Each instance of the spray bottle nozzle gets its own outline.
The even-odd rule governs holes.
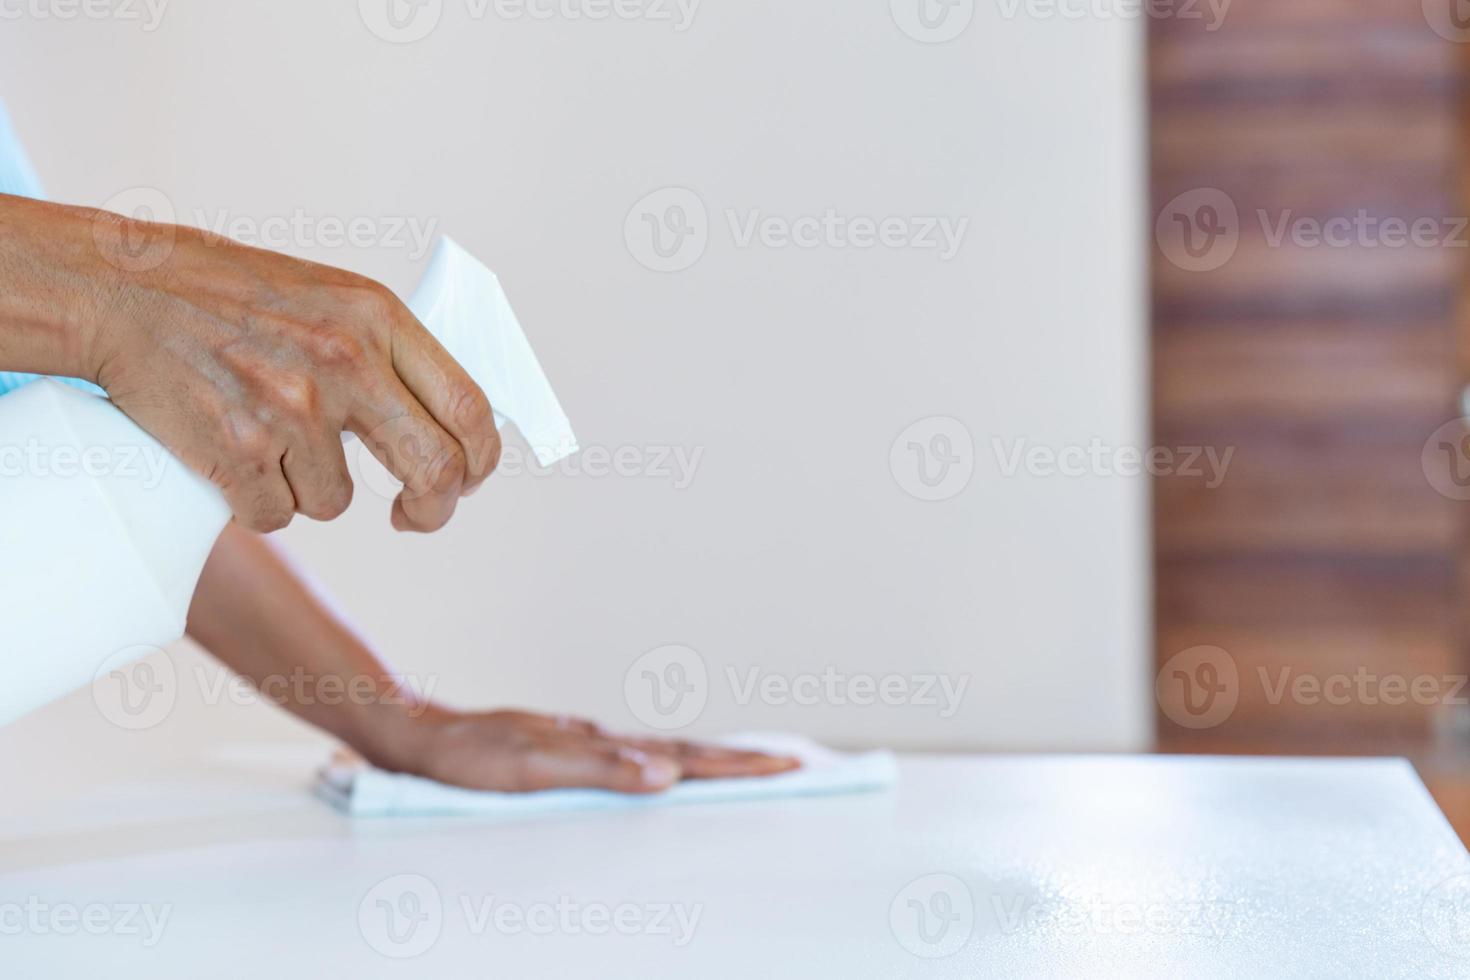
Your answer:
[[[447,236],[440,240],[422,280],[407,304],[426,328],[481,387],[495,410],[497,428],[507,420],[515,424],[542,466],[549,466],[580,449],[571,427],[494,273]]]

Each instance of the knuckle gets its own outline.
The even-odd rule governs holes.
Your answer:
[[[319,415],[321,402],[320,388],[315,379],[306,374],[282,373],[271,382],[270,395],[276,413],[298,421],[314,419]]]
[[[220,444],[231,459],[241,462],[250,461],[258,463],[268,455],[271,442],[269,430],[260,420],[245,412],[233,411],[226,414],[221,418],[219,440]]]
[[[467,471],[465,455],[459,446],[453,445],[434,455],[429,461],[424,474],[425,486],[429,492],[440,494],[451,492],[463,484]]]
[[[371,324],[396,318],[402,305],[400,300],[383,284],[365,277],[360,277],[345,286],[339,301],[347,313],[348,323]]]
[[[288,526],[294,514],[289,508],[270,502],[258,504],[248,517],[248,523],[251,529],[259,533],[270,533],[283,529]]]
[[[353,498],[353,486],[350,480],[334,480],[321,494],[318,498],[313,500],[309,510],[302,511],[308,518],[320,521],[332,521],[343,515],[349,508]]]
[[[418,533],[427,534],[437,532],[447,525],[452,516],[452,510],[439,510],[429,513],[413,513],[405,508],[405,513],[410,529]]]
[[[306,345],[309,356],[314,366],[320,369],[331,371],[354,370],[366,362],[367,345],[351,330],[340,326],[327,326],[314,331],[308,335]]]
[[[490,402],[478,385],[471,383],[458,389],[451,394],[450,407],[450,417],[456,427],[462,431],[477,434],[488,428],[493,433],[493,417]]]
[[[501,460],[503,449],[503,444],[499,433],[492,428],[485,445],[485,451],[486,457],[484,461],[483,473],[487,476],[496,470]]]

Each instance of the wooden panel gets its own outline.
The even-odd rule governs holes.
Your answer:
[[[1314,320],[1199,323],[1181,320],[1172,324],[1160,321],[1154,343],[1155,404],[1159,417],[1175,429],[1218,427],[1227,421],[1264,426],[1287,416],[1314,425],[1365,415],[1416,420],[1454,415],[1455,347],[1442,321],[1370,322]]]
[[[1159,560],[1157,568],[1158,615],[1169,623],[1185,623],[1205,628],[1212,624],[1233,627],[1351,626],[1366,629],[1385,624],[1395,627],[1425,626],[1442,631],[1453,627],[1456,563],[1450,554],[1396,558],[1340,557],[1280,554],[1264,556],[1215,556]]]
[[[1426,439],[1456,411],[1462,371],[1453,327],[1470,261],[1470,227],[1461,190],[1462,100],[1466,48],[1435,35],[1420,3],[1385,0],[1235,0],[1218,32],[1170,18],[1151,20],[1150,76],[1153,219],[1181,194],[1212,187],[1226,194],[1236,214],[1229,257],[1200,270],[1179,259],[1179,246],[1158,235],[1153,274],[1154,444],[1234,450],[1222,480],[1178,475],[1155,479],[1158,663],[1193,645],[1220,646],[1239,670],[1239,704],[1214,735],[1244,743],[1282,737],[1427,738],[1445,713],[1446,690],[1465,669],[1459,555],[1467,506],[1434,491],[1420,461]],[[1301,676],[1438,678],[1438,700],[1353,695],[1343,704],[1273,691],[1274,684]],[[1383,220],[1433,222],[1434,242],[1394,245],[1383,238]],[[1349,221],[1346,243],[1304,242],[1278,233],[1334,219]],[[1184,732],[1165,712],[1159,721],[1164,736]]]
[[[1156,36],[1172,41],[1177,37],[1203,34],[1224,35],[1244,30],[1270,30],[1282,36],[1304,31],[1379,32],[1394,30],[1423,35],[1430,32],[1419,0],[1259,0],[1213,0],[1215,9],[1225,9],[1223,20],[1211,14],[1211,0],[1176,0],[1171,7],[1158,0],[1160,10],[1180,10],[1185,16],[1155,18],[1153,26]],[[1205,28],[1218,21],[1222,25],[1213,33]],[[1200,10],[1201,17],[1191,16],[1193,10]],[[1439,3],[1449,3],[1455,0],[1433,0]]]
[[[1156,441],[1169,446],[1205,445],[1214,449],[1222,466],[1199,465],[1203,475],[1168,476],[1155,480],[1158,553],[1161,557],[1195,554],[1229,555],[1283,552],[1334,555],[1412,555],[1454,548],[1457,540],[1459,508],[1430,488],[1420,466],[1420,452],[1432,428],[1379,432],[1348,424],[1328,427],[1298,427],[1287,433],[1221,433],[1204,439],[1198,429],[1186,436],[1160,429]]]
[[[1415,102],[1452,97],[1458,82],[1459,63],[1454,51],[1430,31],[1282,33],[1234,26],[1228,31],[1171,36],[1167,44],[1154,45],[1150,65],[1156,109],[1167,110],[1176,105],[1232,102],[1291,101]]]

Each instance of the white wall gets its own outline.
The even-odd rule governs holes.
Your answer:
[[[437,28],[417,44],[386,44],[367,30],[354,2],[171,0],[153,32],[136,21],[21,18],[0,23],[0,88],[55,198],[97,205],[139,184],[163,190],[182,220],[412,216],[456,237],[500,273],[587,447],[674,447],[703,456],[686,490],[660,477],[505,476],[465,505],[449,532],[425,539],[392,534],[385,500],[362,486],[352,512],[331,526],[299,522],[281,537],[356,621],[408,672],[433,676],[457,701],[566,709],[633,726],[623,677],[643,652],[675,642],[698,650],[711,675],[707,707],[688,732],[783,726],[841,742],[953,748],[1141,748],[1148,734],[1146,485],[1136,478],[1004,476],[992,439],[1052,446],[1144,443],[1142,36],[1138,21],[1006,18],[1011,5],[981,0],[968,29],[946,44],[907,37],[883,0],[748,0],[700,4],[687,31],[657,20],[513,19],[448,0]],[[945,719],[934,706],[736,704],[725,669],[796,674],[833,666],[846,674],[971,677],[959,712]],[[960,251],[947,261],[930,249],[739,246],[725,212],[793,219],[831,209],[844,216],[968,219]],[[650,272],[625,240],[625,218],[644,195],[669,185],[693,190],[710,215],[706,252],[690,269]],[[972,479],[960,494],[936,503],[914,498],[914,461],[896,437],[931,415],[960,419],[974,443]],[[330,248],[316,231],[293,234],[287,250],[411,287],[422,258],[395,244]],[[235,731],[277,731],[267,712],[195,706],[179,715]],[[84,694],[16,726],[23,733],[68,730],[92,705]]]

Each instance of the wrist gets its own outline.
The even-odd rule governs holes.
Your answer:
[[[458,712],[424,701],[416,701],[410,696],[399,698],[391,694],[359,709],[347,739],[349,745],[375,767],[389,771],[424,774],[432,753],[432,744],[438,732],[458,716]]]
[[[91,211],[20,198],[0,196],[0,358],[0,368],[98,381],[98,345],[104,327],[106,296],[118,292],[117,270],[108,268],[93,239]]]

